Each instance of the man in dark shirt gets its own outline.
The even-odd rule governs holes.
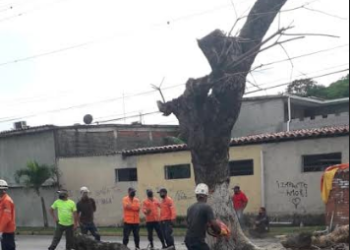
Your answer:
[[[195,191],[198,202],[190,207],[188,210],[187,217],[188,230],[186,236],[185,242],[188,250],[210,250],[209,246],[205,243],[206,233],[209,226],[215,233],[220,234],[221,230],[220,226],[215,219],[214,213],[211,207],[207,204],[209,192],[209,187],[205,184],[199,184]]]
[[[269,232],[270,227],[270,223],[266,208],[262,207],[263,208],[260,208],[259,214],[256,219],[255,224],[255,229],[256,233],[260,234],[264,234]]]
[[[101,238],[95,225],[94,220],[94,214],[96,211],[96,205],[95,200],[89,197],[90,190],[86,187],[82,187],[80,191],[81,191],[82,197],[80,201],[78,202],[77,207],[77,211],[79,216],[79,220],[81,229],[81,233],[86,235],[89,231],[91,234],[97,241],[101,241]]]
[[[259,214],[256,219],[254,224],[254,228],[250,230],[249,231],[251,237],[258,238],[263,238],[270,230],[270,222],[269,218],[267,214],[266,208],[262,207],[263,208],[260,208]]]

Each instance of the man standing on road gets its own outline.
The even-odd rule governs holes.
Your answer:
[[[94,213],[95,213],[97,209],[95,200],[89,197],[89,193],[90,193],[89,189],[86,187],[82,187],[80,191],[82,196],[81,200],[78,202],[77,207],[77,211],[79,216],[79,220],[81,229],[81,234],[86,235],[90,232],[93,237],[98,241],[101,241],[101,237],[99,234],[94,222]]]
[[[151,250],[155,249],[153,235],[154,230],[155,230],[162,244],[163,249],[167,248],[166,247],[165,241],[162,233],[159,221],[160,221],[159,211],[160,205],[158,199],[154,198],[154,194],[152,190],[147,190],[147,198],[143,203],[143,213],[145,214],[146,218],[147,227],[148,233],[148,237],[150,244]]]
[[[215,220],[214,213],[211,207],[207,204],[209,192],[209,187],[205,184],[199,184],[196,189],[195,192],[198,202],[192,206],[188,209],[187,218],[188,230],[186,236],[185,242],[188,250],[208,250],[210,249],[205,240],[206,238],[207,229],[210,227],[217,235],[221,235],[221,228],[217,221]]]
[[[127,247],[129,243],[129,240],[131,232],[133,233],[136,249],[137,250],[141,249],[140,248],[140,211],[141,207],[140,202],[138,198],[136,198],[136,190],[133,188],[129,188],[128,192],[128,196],[127,196],[123,199],[124,219],[124,231],[123,244]]]
[[[234,207],[237,213],[238,218],[241,223],[243,223],[244,213],[244,211],[248,205],[249,200],[248,199],[246,195],[242,192],[240,187],[239,186],[235,186],[237,187],[234,187],[234,194],[233,199]]]
[[[51,206],[50,213],[52,217],[56,224],[56,228],[54,237],[51,245],[48,250],[55,250],[59,244],[61,240],[64,232],[66,236],[66,250],[72,250],[75,248],[74,237],[74,232],[78,227],[78,219],[77,210],[75,202],[69,199],[68,193],[67,189],[58,191],[59,199]],[[55,211],[57,211],[57,217],[55,212]]]
[[[5,180],[0,180],[0,233],[2,233],[1,248],[3,250],[16,250],[15,239],[16,224],[15,219],[15,206],[13,201],[7,193],[8,188],[8,184]]]
[[[174,249],[175,249],[175,242],[173,234],[173,224],[175,221],[177,216],[176,214],[176,210],[174,202],[168,195],[168,192],[166,188],[161,188],[158,193],[159,193],[162,200],[161,205],[160,203],[161,215],[161,229],[167,245],[167,248]]]

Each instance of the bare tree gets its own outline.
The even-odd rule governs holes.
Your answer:
[[[246,85],[247,76],[251,72],[253,63],[260,52],[296,39],[301,39],[298,37],[283,41],[279,40],[288,28],[282,28],[270,37],[264,39],[271,25],[287,0],[258,0],[248,16],[245,24],[237,37],[228,36],[218,29],[197,42],[212,68],[212,73],[200,79],[190,79],[187,83],[185,92],[180,97],[169,102],[158,102],[159,110],[166,116],[173,114],[179,119],[181,134],[181,139],[185,140],[191,151],[195,174],[196,183],[207,183],[210,187],[212,192],[211,203],[218,217],[219,217],[231,226],[233,233],[233,239],[217,241],[212,238],[211,247],[216,250],[249,249],[257,249],[244,235],[239,225],[230,197],[229,187],[230,181],[228,164],[229,160],[229,147],[231,136],[231,132],[238,118]],[[277,39],[272,45],[267,45],[271,42]]]

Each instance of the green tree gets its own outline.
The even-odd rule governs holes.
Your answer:
[[[296,95],[300,96],[305,97],[309,96],[311,90],[316,88],[318,87],[317,82],[312,79],[301,79],[293,81],[288,87],[287,92],[288,93],[292,95]]]
[[[349,73],[348,75],[331,84],[328,88],[322,85],[317,84],[317,82],[312,79],[303,79],[297,80],[290,84],[287,89],[287,93],[294,95],[305,97],[315,97],[328,100],[343,98],[349,97]]]
[[[332,83],[327,89],[327,99],[333,99],[344,98],[349,97],[349,74],[334,83]]]
[[[45,165],[41,165],[34,161],[27,162],[26,168],[17,171],[15,176],[17,183],[22,183],[28,188],[32,188],[41,199],[42,210],[44,223],[45,228],[49,227],[48,218],[46,207],[45,200],[41,192],[41,189],[47,180],[53,179],[55,184],[57,183],[57,176],[56,169],[53,167]]]

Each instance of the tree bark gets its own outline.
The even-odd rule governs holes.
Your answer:
[[[84,235],[76,235],[75,238],[75,248],[73,249],[80,250],[129,250],[129,248],[128,248],[123,245],[118,243],[100,242],[99,242]]]
[[[310,234],[301,234],[294,237],[290,237],[286,240],[282,242],[283,246],[288,249],[311,249],[314,247],[324,249],[328,249],[332,247],[336,246],[340,244],[349,244],[349,225],[340,227],[333,232],[327,235],[317,236]]]
[[[44,228],[49,228],[48,216],[46,208],[46,203],[44,198],[41,194],[40,190],[36,190],[36,192],[41,201],[41,204],[43,216]]]
[[[247,21],[238,37],[228,37],[218,29],[197,42],[212,68],[212,73],[202,78],[196,79],[190,79],[187,83],[185,93],[178,98],[166,103],[158,102],[159,110],[167,116],[173,114],[178,118],[180,125],[181,137],[187,144],[191,151],[195,174],[196,183],[207,183],[213,193],[211,201],[217,216],[230,225],[234,233],[234,238],[226,242],[216,242],[211,238],[212,249],[222,250],[229,249],[256,249],[243,234],[238,222],[231,200],[229,188],[230,178],[228,163],[229,163],[229,146],[233,127],[239,115],[246,86],[246,79],[259,52],[265,43],[263,39],[277,15],[287,0],[258,0],[249,14]]]

